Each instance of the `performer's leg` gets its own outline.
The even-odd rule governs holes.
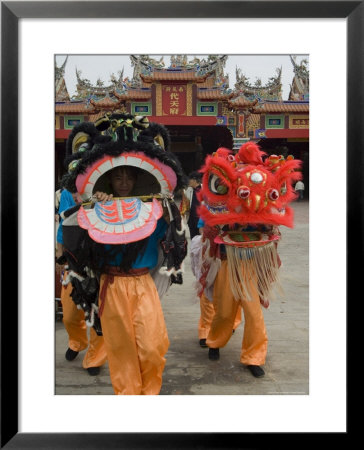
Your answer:
[[[90,328],[89,342],[89,346],[83,360],[83,368],[87,369],[91,367],[99,367],[106,363],[107,357],[103,336],[98,336],[94,329],[95,328]]]
[[[125,394],[136,395],[141,394],[142,388],[142,381],[133,323],[133,301],[134,297],[129,298],[129,291],[127,283],[131,278],[123,277],[114,277],[113,282],[108,285],[105,298],[103,311],[101,317],[101,324],[103,332],[104,342],[109,366],[111,382],[116,395],[121,395]],[[100,282],[100,293],[107,276],[102,274]]]
[[[233,330],[235,331],[238,327],[242,321],[241,307],[238,307],[235,319],[233,326]]]
[[[228,279],[227,261],[222,261],[221,266],[215,281],[213,295],[215,312],[206,342],[210,348],[220,348],[225,346],[229,340],[231,336],[238,309],[240,306],[238,301],[234,300],[233,295],[229,286]]]
[[[84,318],[84,314],[82,310],[78,310],[70,295],[72,290],[72,286],[70,282],[67,286],[62,285],[61,294],[61,299],[63,315],[63,322],[69,338],[69,341],[68,345],[70,349],[76,352],[80,352],[88,346],[87,327]]]
[[[214,314],[214,309],[213,302],[209,301],[205,295],[206,294],[202,294],[200,301],[200,316],[198,326],[198,333],[199,339],[206,339],[208,335],[210,329]]]
[[[131,291],[134,295],[133,301],[137,305],[134,314],[134,327],[142,380],[142,394],[147,395],[155,395],[159,394],[162,383],[162,375],[166,360],[164,357],[169,347],[169,342],[164,317],[157,290],[150,274],[132,278],[133,284]]]
[[[262,309],[260,303],[258,292],[255,290],[252,301],[242,300],[241,304],[243,308],[245,320],[241,355],[240,360],[243,364],[250,365],[264,365],[267,352],[268,341]]]

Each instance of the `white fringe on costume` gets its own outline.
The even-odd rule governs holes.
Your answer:
[[[253,298],[251,288],[251,280],[256,281],[259,296],[263,299],[274,297],[273,288],[275,287],[282,293],[283,291],[279,281],[279,271],[276,246],[274,242],[271,242],[266,245],[252,248],[246,248],[226,246],[226,250],[228,266],[229,280],[233,295],[236,300],[244,299],[252,302]]]
[[[159,246],[158,253],[158,261],[156,266],[151,270],[150,269],[150,274],[156,286],[158,293],[160,299],[162,299],[165,294],[168,290],[171,285],[170,277],[165,274],[161,272],[162,265],[164,261],[164,255],[162,250]]]
[[[91,327],[94,325],[95,313],[97,314],[99,310],[98,306],[93,303],[91,305],[91,312],[89,318],[85,321],[87,326],[90,327]]]
[[[221,260],[210,256],[210,243],[209,239],[202,240],[202,236],[197,234],[191,241],[190,251],[191,265],[191,269],[196,279],[195,285],[194,286],[197,293],[201,291],[202,286],[200,282],[203,268],[207,268],[208,272],[205,281],[206,283],[204,293],[208,300],[212,302],[213,300],[213,292],[214,282],[221,265]]]
[[[152,278],[156,286],[160,300],[165,294],[168,290],[171,285],[171,275],[176,275],[180,273],[184,273],[184,263],[182,262],[180,267],[177,271],[173,266],[169,271],[163,264],[164,260],[164,256],[163,251],[159,247],[158,256],[158,260],[157,264],[150,272]],[[176,229],[177,234],[182,235],[186,232],[186,226],[182,221],[181,226],[181,230]],[[170,210],[170,206],[167,201],[166,204],[170,213],[170,217],[172,217],[172,214]]]

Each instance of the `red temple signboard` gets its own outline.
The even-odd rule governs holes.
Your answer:
[[[238,130],[238,134],[239,136],[243,136],[245,131],[244,128],[244,116],[243,114],[238,116],[239,121]]]
[[[177,85],[162,85],[162,101],[163,115],[176,116],[186,115],[187,97],[187,85]]]

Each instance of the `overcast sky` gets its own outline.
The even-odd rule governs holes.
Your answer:
[[[225,67],[225,74],[229,74],[229,87],[233,89],[236,81],[236,68],[240,68],[242,73],[248,78],[251,84],[254,84],[258,77],[261,79],[263,85],[267,84],[268,79],[276,76],[276,69],[282,67],[282,94],[283,100],[287,100],[294,74],[292,64],[289,55],[229,55]],[[86,78],[94,85],[99,77],[107,87],[110,83],[110,77],[112,73],[118,78],[118,71],[124,70],[124,77],[132,78],[133,72],[129,55],[69,55],[65,71],[65,80],[70,97],[76,93],[76,68],[81,71],[81,78]],[[65,59],[66,55],[56,55],[56,60],[57,66],[61,66]],[[169,67],[170,63],[170,59],[169,55],[163,55],[164,59],[165,67]],[[192,60],[195,56],[207,59],[206,55],[188,55],[188,61]],[[297,64],[309,56],[306,55],[297,55]],[[149,55],[152,57],[159,60],[162,55]]]

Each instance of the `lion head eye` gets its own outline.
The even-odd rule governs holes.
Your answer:
[[[274,188],[270,189],[269,188],[268,194],[268,198],[273,201],[277,200],[279,197],[279,193],[277,189],[272,189]]]
[[[87,143],[83,143],[83,145],[82,143],[78,149],[78,152],[83,152],[89,149],[89,144]]]
[[[245,186],[240,186],[237,190],[237,194],[240,198],[244,199],[248,198],[250,194],[250,190],[249,187]]]
[[[211,174],[209,178],[209,183],[208,181],[209,188],[211,192],[217,195],[225,195],[228,191],[228,187],[217,175],[213,174]]]
[[[74,170],[75,170],[78,165],[80,161],[79,159],[75,160],[74,160],[69,163],[68,167],[68,171],[70,172]]]
[[[262,183],[264,179],[262,173],[261,173],[257,171],[252,174],[250,178],[251,182],[258,184]]]

